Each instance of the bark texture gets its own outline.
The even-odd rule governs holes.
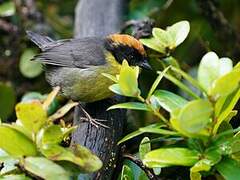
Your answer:
[[[72,139],[72,143],[77,143],[83,145],[87,147],[95,153],[103,162],[103,168],[98,172],[90,175],[92,179],[101,179],[106,180],[111,179],[115,167],[119,149],[117,143],[122,134],[123,128],[123,124],[125,117],[125,112],[121,110],[110,111],[106,111],[107,108],[116,102],[109,99],[85,105],[85,110],[94,118],[107,120],[107,122],[102,122],[111,128],[107,129],[102,127],[97,128],[91,125],[87,122],[82,122],[81,117],[85,117],[81,111],[82,108],[76,107],[74,117],[74,124],[79,126],[77,130],[73,134]],[[79,0],[75,12],[75,38],[79,38],[93,36],[105,36],[109,34],[119,32],[122,25],[125,1],[123,0]]]

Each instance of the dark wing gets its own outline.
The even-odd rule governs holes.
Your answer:
[[[89,68],[87,67],[102,65],[106,63],[104,53],[105,49],[104,48],[104,40],[100,38],[92,37],[87,38],[77,39],[61,40],[52,42],[47,44],[48,47],[45,47],[44,51],[35,57],[35,59],[40,61],[45,64],[66,67],[72,67]]]

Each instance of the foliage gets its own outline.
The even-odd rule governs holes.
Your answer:
[[[191,180],[201,179],[201,176],[216,175],[216,170],[227,180],[235,179],[240,172],[239,153],[239,128],[233,129],[230,123],[232,117],[236,115],[235,106],[240,97],[240,90],[239,86],[240,82],[240,65],[238,64],[233,67],[231,58],[220,58],[213,52],[208,52],[202,59],[198,68],[198,78],[193,78],[177,66],[165,64],[166,68],[162,71],[158,71],[158,76],[155,81],[149,89],[148,96],[144,98],[137,82],[139,72],[138,67],[130,67],[124,60],[120,74],[115,77],[107,76],[116,83],[108,88],[117,94],[134,98],[136,101],[111,106],[108,110],[119,108],[146,111],[153,114],[157,117],[158,123],[139,128],[140,129],[125,136],[119,143],[123,143],[141,134],[146,133],[155,134],[154,139],[148,139],[145,137],[140,145],[139,153],[139,157],[147,168],[163,168],[171,166],[185,166],[189,167]],[[180,21],[164,30],[157,28],[153,28],[153,37],[148,39],[141,39],[141,42],[148,47],[160,53],[159,57],[166,56],[172,56],[173,51],[186,37],[189,31],[189,23],[186,21]],[[163,77],[172,82],[186,93],[190,95],[190,99],[187,99],[167,90],[158,89],[158,85],[160,84]],[[121,174],[121,178],[132,176],[132,169],[125,164]],[[199,95],[183,83],[179,78],[179,76],[187,81],[202,93]],[[158,143],[160,139],[169,143],[161,144]],[[157,143],[151,151],[151,142]],[[165,115],[169,112],[169,118]]]
[[[17,121],[11,124],[3,123],[0,124],[0,134],[1,138],[0,145],[0,161],[3,167],[0,172],[1,179],[7,179],[11,177],[13,179],[29,179],[39,177],[45,179],[59,179],[66,180],[75,177],[80,173],[88,173],[93,172],[101,168],[102,164],[101,160],[86,148],[80,145],[73,145],[70,147],[63,146],[63,144],[68,144],[70,139],[70,133],[76,129],[76,126],[66,125],[61,119],[70,109],[79,103],[69,102],[54,113],[52,109],[54,101],[56,101],[56,96],[60,88],[55,88],[47,97],[36,93],[31,93],[27,94],[22,98],[22,102],[18,103],[15,108],[16,110]]]

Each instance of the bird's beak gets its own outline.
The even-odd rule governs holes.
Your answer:
[[[147,60],[148,59],[144,59],[144,61],[140,64],[140,68],[141,67],[144,69],[148,70],[152,70],[152,69]]]

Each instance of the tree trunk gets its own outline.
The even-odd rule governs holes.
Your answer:
[[[91,179],[102,179],[104,180],[111,179],[116,162],[117,157],[119,149],[117,145],[117,142],[122,135],[124,118],[125,118],[125,111],[120,110],[108,111],[105,110],[115,102],[109,99],[104,101],[95,102],[90,104],[86,104],[84,108],[93,118],[107,120],[107,122],[102,122],[111,128],[107,129],[102,127],[97,128],[91,125],[87,122],[83,122],[80,117],[83,115],[79,107],[76,107],[74,117],[74,124],[79,126],[77,130],[73,134],[72,139],[72,143],[75,143],[83,145],[87,147],[91,150],[102,160],[103,164],[103,168],[98,172],[90,175]],[[79,0],[75,13],[75,38],[79,38],[91,36],[105,36],[109,34],[119,32],[123,21],[124,0]]]

